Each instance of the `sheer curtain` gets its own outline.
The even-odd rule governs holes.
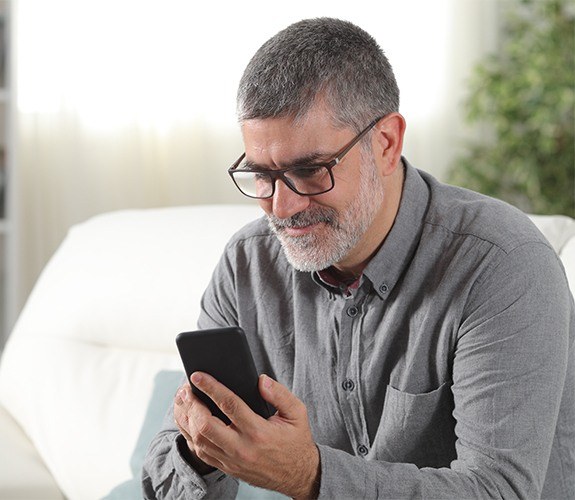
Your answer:
[[[13,2],[12,27],[13,150],[9,182],[8,289],[8,328],[14,321],[41,270],[72,225],[101,212],[119,209],[205,203],[244,202],[227,179],[226,168],[243,149],[235,117],[235,90],[245,64],[262,42],[290,23],[306,17],[335,16],[355,22],[376,37],[394,67],[402,93],[401,110],[408,122],[405,153],[415,165],[440,177],[456,150],[455,144],[462,131],[459,107],[470,67],[484,52],[495,47],[497,31],[497,2],[488,0],[393,0],[374,2],[293,1],[287,4],[251,0],[226,4],[183,0],[22,0]]]

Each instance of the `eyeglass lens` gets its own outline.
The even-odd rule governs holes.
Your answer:
[[[332,178],[329,173],[329,168],[322,166],[308,167],[295,168],[281,172],[274,171],[264,172],[243,171],[240,169],[233,171],[233,176],[239,189],[245,194],[252,197],[261,198],[271,197],[274,191],[274,180],[279,177],[291,188],[299,194],[308,195],[318,194],[326,191],[332,188]]]

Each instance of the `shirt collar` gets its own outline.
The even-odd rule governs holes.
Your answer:
[[[418,172],[403,156],[402,161],[405,167],[405,175],[402,195],[398,212],[392,227],[381,247],[365,268],[364,274],[371,282],[377,294],[384,300],[390,294],[407,266],[411,260],[420,239],[424,218],[427,212],[430,197],[429,188]]]
[[[340,293],[346,297],[352,296],[355,290],[360,286],[361,276],[352,281],[346,283],[338,279],[338,278],[333,271],[332,265],[330,267],[313,274],[312,277],[317,283],[329,289],[337,289]]]

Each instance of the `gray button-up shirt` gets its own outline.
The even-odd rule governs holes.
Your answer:
[[[321,455],[321,498],[575,498],[575,376],[574,353],[575,320],[573,302],[561,263],[550,246],[525,215],[503,203],[441,183],[405,163],[405,182],[399,211],[388,237],[365,269],[358,288],[348,295],[322,281],[317,274],[298,272],[289,265],[278,241],[263,218],[243,228],[229,243],[203,299],[199,328],[239,325],[245,328],[258,369],[278,379],[306,403],[313,434]],[[164,428],[151,445],[144,470],[144,492],[148,498],[219,498],[236,494],[237,482],[217,471],[201,478],[185,463],[178,451],[178,434],[170,407]]]

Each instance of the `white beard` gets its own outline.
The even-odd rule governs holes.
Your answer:
[[[317,206],[298,213],[286,219],[281,219],[272,215],[268,215],[269,226],[279,239],[287,259],[294,268],[300,271],[309,272],[322,270],[343,260],[359,242],[372,223],[383,201],[384,191],[381,180],[376,173],[376,167],[372,157],[366,162],[362,155],[362,163],[360,169],[360,181],[358,193],[355,197],[343,211],[339,212],[332,208]],[[304,227],[316,223],[323,223],[326,230],[318,234],[311,233],[296,237],[287,235],[284,230],[285,227]]]

